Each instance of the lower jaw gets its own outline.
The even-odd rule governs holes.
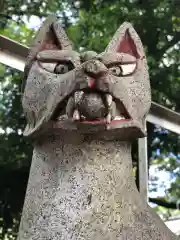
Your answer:
[[[24,136],[29,137],[33,139],[38,139],[43,137],[41,136],[51,136],[53,135],[58,137],[67,136],[68,138],[68,142],[70,141],[69,134],[77,138],[78,139],[81,135],[81,138],[88,137],[92,139],[105,140],[119,140],[123,141],[140,138],[146,136],[146,131],[145,133],[144,127],[139,121],[131,119],[112,120],[110,123],[107,123],[105,119],[101,119],[94,121],[89,121],[85,120],[81,121],[74,121],[73,119],[69,119],[66,115],[62,115],[57,121],[51,120],[45,123],[41,124],[33,129],[31,129],[27,126],[24,132]]]
[[[88,122],[90,121],[78,122],[76,122],[77,132],[90,139],[114,141],[113,140],[127,141],[131,141],[135,139],[145,137],[146,133],[141,125],[137,122],[130,119],[126,120],[126,119],[122,120],[112,120],[108,125],[104,120]]]
[[[125,119],[117,120],[113,120],[109,123],[107,123],[105,119],[99,119],[101,120],[87,121],[88,120],[76,121],[76,122],[84,124],[105,124],[109,125],[123,123],[124,122],[128,122],[132,120],[130,119]]]
[[[72,126],[72,133],[78,134],[82,135],[91,139],[106,140],[119,140],[123,141],[140,138],[145,136],[146,134],[142,126],[139,121],[138,121],[131,119],[112,120],[110,123],[107,123],[105,119],[99,119],[101,120],[91,121],[86,121],[88,120],[80,121],[76,121],[72,120],[71,122],[74,127],[74,129]]]

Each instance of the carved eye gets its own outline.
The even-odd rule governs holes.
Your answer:
[[[123,76],[128,75],[134,72],[136,68],[136,63],[132,63],[134,64],[127,64],[121,65],[122,70],[122,74]]]
[[[125,76],[130,74],[134,72],[136,68],[136,63],[132,63],[134,64],[123,64],[116,66],[114,66],[110,68],[109,69],[111,73],[112,74],[116,76]]]
[[[44,62],[40,62],[40,65],[46,70],[53,73],[55,68],[57,64],[58,63],[50,63]]]
[[[57,64],[54,70],[55,73],[59,74],[63,74],[68,72],[74,68],[73,64],[71,62],[67,62],[62,64],[61,63]]]
[[[41,62],[41,66],[46,70],[53,73],[59,74],[63,74],[68,72],[74,68],[73,64],[71,62],[59,63],[49,63]]]
[[[117,76],[121,76],[122,74],[122,70],[121,66],[115,66],[113,67],[112,67],[109,69],[111,74]]]
[[[67,65],[63,64],[60,64],[56,65],[56,66],[54,70],[55,73],[59,74],[63,74],[68,72],[69,70]]]

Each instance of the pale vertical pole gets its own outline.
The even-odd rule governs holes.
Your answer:
[[[147,137],[142,138],[138,139],[138,174],[139,191],[142,196],[143,199],[147,202],[148,202],[148,162],[147,145]]]

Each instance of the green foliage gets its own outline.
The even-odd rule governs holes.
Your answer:
[[[28,44],[31,40],[34,35],[34,31],[28,28],[25,24],[17,25],[18,24],[14,21],[10,21],[8,25],[8,28],[0,29],[0,34],[6,36],[11,39],[19,42],[23,44]]]
[[[147,54],[151,80],[152,92],[153,100],[177,111],[180,111],[180,97],[179,93],[180,85],[180,77],[179,73],[180,57],[179,51],[180,41],[180,20],[179,11],[180,1],[158,0],[124,0],[120,1],[114,0],[64,1],[54,1],[42,0],[38,1],[16,0],[17,1],[7,0],[0,3],[1,14],[0,33],[6,36],[18,41],[23,44],[29,44],[33,38],[35,31],[29,28],[28,22],[32,20],[32,16],[42,20],[48,15],[54,13],[59,16],[70,37],[74,43],[76,49],[82,50],[86,49],[98,51],[103,51],[112,36],[123,21],[128,21],[132,22],[143,42]],[[0,165],[0,183],[1,187],[0,196],[0,235],[1,239],[5,239],[5,235],[8,235],[9,239],[15,239],[18,229],[19,220],[24,198],[32,152],[32,148],[22,136],[22,132],[25,125],[25,121],[21,106],[20,85],[21,87],[22,74],[16,70],[0,65]],[[174,179],[167,190],[166,200],[176,200],[180,198],[180,192],[178,186],[180,184],[179,165],[179,137],[169,132],[166,133],[157,127],[148,123],[148,154],[152,164],[156,164],[159,168],[167,171],[171,173]],[[157,211],[161,212],[165,211],[164,217],[172,214],[171,210],[166,211],[157,207]],[[156,154],[158,148],[161,154]],[[174,153],[172,158],[169,153]]]

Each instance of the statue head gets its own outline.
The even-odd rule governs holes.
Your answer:
[[[115,139],[124,140],[146,136],[145,123],[145,119],[151,104],[151,98],[149,78],[146,59],[143,47],[139,37],[131,24],[126,22],[121,25],[102,54],[90,51],[79,53],[73,49],[72,45],[60,23],[55,17],[49,17],[42,25],[35,38],[33,45],[30,49],[25,68],[25,75],[23,101],[23,107],[25,115],[27,119],[27,125],[24,134],[27,136],[39,136],[49,131],[53,134],[64,132],[80,133],[85,136],[89,136],[101,139]]]

